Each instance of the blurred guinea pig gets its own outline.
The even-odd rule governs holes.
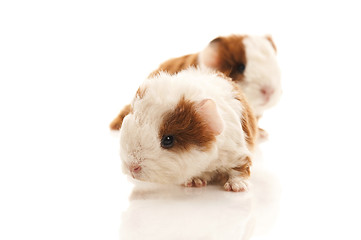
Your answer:
[[[138,90],[129,108],[129,114],[125,116],[120,128],[121,144],[121,154],[124,172],[136,179],[144,181],[175,184],[182,184],[188,187],[201,187],[221,176],[226,176],[224,186],[226,191],[242,191],[247,190],[247,179],[250,175],[251,155],[257,133],[257,122],[249,106],[242,93],[234,82],[222,74],[209,70],[190,68],[173,75],[161,72],[145,80]]]
[[[168,60],[161,64],[157,70],[151,74],[155,74],[160,71],[166,71],[172,74],[191,66],[208,67],[223,73],[237,83],[241,88],[253,110],[256,117],[260,118],[265,110],[275,105],[278,101],[282,92],[280,71],[276,57],[276,46],[270,36],[236,35],[231,35],[224,37],[219,37],[211,41],[205,49],[199,53],[192,54]]]
[[[264,111],[277,103],[282,93],[280,71],[276,57],[276,47],[271,37],[267,36],[235,35],[231,35],[226,37],[219,37],[211,41],[202,52],[171,59],[161,64],[157,70],[150,74],[150,76],[155,76],[158,72],[163,71],[173,74],[192,66],[198,66],[203,69],[210,68],[221,72],[232,79],[241,88],[257,119],[261,117]],[[113,130],[119,130],[124,117],[128,114],[129,108],[127,104],[109,126]],[[267,133],[261,129],[261,136],[266,137]]]

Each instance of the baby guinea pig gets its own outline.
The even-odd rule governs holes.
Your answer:
[[[210,42],[208,46],[201,52],[171,59],[161,64],[157,70],[150,74],[152,77],[161,71],[165,71],[171,74],[173,74],[192,66],[198,66],[203,69],[210,68],[221,72],[232,79],[241,88],[257,119],[261,117],[264,111],[277,103],[282,93],[280,76],[280,72],[276,57],[276,48],[271,36],[232,35],[225,37],[219,37]],[[130,106],[128,105],[123,108],[115,119],[110,123],[110,129],[115,130],[119,130],[124,117],[129,113]],[[262,130],[260,135],[267,136],[266,132]]]
[[[270,36],[236,35],[231,35],[226,37],[219,37],[210,42],[208,46],[201,52],[171,59],[161,64],[157,70],[151,74],[155,74],[160,71],[166,71],[170,73],[175,73],[190,66],[199,66],[203,68],[208,67],[212,69],[217,70],[223,73],[234,81],[240,86],[253,110],[257,118],[260,118],[265,110],[275,105],[278,101],[282,93],[280,72],[276,57],[276,46]]]
[[[182,184],[189,187],[193,186],[198,187],[204,186],[209,182],[216,179],[220,176],[226,176],[224,187],[226,191],[243,191],[247,189],[247,179],[250,175],[251,155],[257,133],[257,124],[254,116],[242,93],[234,82],[220,73],[216,73],[212,71],[190,68],[173,75],[163,72],[145,80],[138,90],[129,108],[129,114],[125,116],[120,129],[121,141],[121,154],[124,172],[139,180],[159,183]]]

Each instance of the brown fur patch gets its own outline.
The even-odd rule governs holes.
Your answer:
[[[270,41],[271,44],[275,51],[276,52],[277,52],[277,48],[271,36],[269,34],[268,36],[267,34],[266,39]]]
[[[250,150],[252,150],[254,146],[256,141],[258,128],[257,123],[257,121],[250,107],[238,85],[233,82],[232,83],[233,87],[236,93],[236,99],[242,103],[243,109],[241,122],[242,124],[242,128],[246,135],[246,141]]]
[[[137,98],[142,99],[144,97],[146,90],[146,88],[143,88],[139,87],[136,93],[136,97],[139,97]]]
[[[167,150],[174,151],[183,151],[195,146],[200,148],[205,151],[207,151],[215,140],[214,134],[208,127],[196,110],[195,103],[191,102],[187,100],[183,96],[178,103],[175,109],[165,114],[163,121],[160,127],[159,134],[159,139],[162,139],[163,136],[170,135],[174,135],[174,146]]]
[[[222,72],[227,76],[232,78],[235,81],[242,81],[244,78],[244,73],[239,71],[240,66],[243,65],[247,68],[246,50],[243,43],[243,39],[248,36],[242,35],[232,35],[227,37],[221,37],[217,38],[211,42],[217,49],[218,54],[218,58],[219,65],[217,69]]]
[[[239,171],[240,172],[240,176],[244,178],[248,178],[250,175],[250,168],[252,164],[250,157],[247,157],[241,161],[246,161],[244,162],[246,163],[241,166],[233,168],[233,170]]]
[[[180,71],[192,66],[195,67],[198,65],[198,53],[196,54],[191,54],[176,58],[173,58],[166,61],[161,64],[158,69],[151,73],[150,76],[151,77],[155,76],[157,74],[161,71],[165,71],[171,74],[174,74]]]
[[[111,122],[110,127],[111,130],[119,130],[121,128],[123,120],[132,110],[131,105],[126,105],[120,112],[116,118]]]

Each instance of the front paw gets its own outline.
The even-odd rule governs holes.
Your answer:
[[[248,191],[248,185],[247,181],[241,178],[234,178],[230,179],[225,183],[224,188],[226,191],[241,192]]]
[[[185,182],[184,186],[187,187],[203,187],[207,185],[207,181],[201,178],[192,178]]]

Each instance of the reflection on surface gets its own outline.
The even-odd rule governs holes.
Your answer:
[[[242,193],[227,192],[223,190],[222,186],[209,186],[201,188],[187,188],[179,186],[167,185],[160,185],[145,183],[137,183],[130,197],[130,201],[129,208],[122,214],[121,239],[146,239],[153,240],[167,239],[167,240],[178,239],[249,239],[254,235],[266,233],[273,223],[278,212],[278,206],[280,194],[280,187],[274,176],[260,167],[254,167],[250,182],[250,191]]]

